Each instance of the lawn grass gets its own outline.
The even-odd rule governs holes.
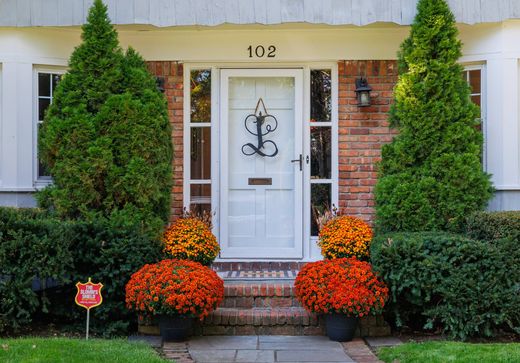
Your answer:
[[[380,359],[387,363],[397,362],[402,363],[414,363],[418,362],[439,363],[476,363],[515,363],[520,362],[520,343],[496,344],[478,344],[455,342],[450,342],[434,341],[436,342],[412,343],[408,343],[398,346],[390,348],[383,348],[377,352]]]
[[[168,362],[163,359],[150,347],[143,343],[131,343],[122,339],[106,340],[96,339],[86,340],[63,338],[32,338],[0,339],[0,362],[5,363],[74,363],[97,362],[101,363],[105,362],[116,363],[163,363]]]

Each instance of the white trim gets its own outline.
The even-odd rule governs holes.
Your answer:
[[[310,156],[310,126],[308,120],[310,120],[310,69],[331,69],[332,114],[330,122],[321,122],[316,126],[331,127],[332,141],[331,179],[310,179],[310,167],[303,167],[303,226],[302,230],[303,256],[302,261],[318,260],[322,258],[315,237],[310,236],[310,185],[314,183],[330,182],[332,190],[331,195],[332,203],[338,207],[339,201],[339,187],[338,180],[339,176],[338,123],[338,84],[339,80],[337,62],[329,62],[307,62],[253,63],[219,62],[200,62],[184,63],[184,95],[183,138],[184,161],[183,166],[183,203],[185,208],[189,208],[190,202],[190,158],[190,126],[210,126],[212,143],[211,196],[211,201],[213,217],[213,232],[220,242],[220,189],[221,165],[218,157],[220,148],[220,70],[229,68],[234,69],[303,69],[303,156]],[[190,123],[190,72],[196,69],[211,69],[212,92],[211,97],[211,123]],[[235,258],[224,260],[256,261],[260,259]],[[205,184],[210,182],[202,181],[193,181],[197,184]],[[284,260],[272,258],[268,260]]]
[[[63,75],[68,70],[61,67],[48,65],[33,65],[33,122],[32,138],[33,158],[32,166],[33,180],[35,190],[40,190],[52,184],[52,177],[38,177],[38,159],[37,155],[38,145],[38,136],[37,134],[39,121],[39,108],[38,110],[39,92],[38,76],[40,73],[57,74]],[[52,93],[48,98],[52,101]]]
[[[481,114],[481,121],[483,138],[482,159],[482,166],[484,171],[488,171],[488,138],[487,107],[487,86],[486,67],[486,63],[480,63],[478,64],[463,64],[464,72],[468,72],[474,70],[480,70],[481,74],[481,91],[480,89],[481,104],[480,108]],[[477,94],[471,93],[472,96]]]

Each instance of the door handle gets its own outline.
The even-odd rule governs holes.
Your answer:
[[[297,162],[299,163],[299,168],[301,172],[303,168],[303,156],[304,155],[300,154],[298,159],[291,160],[292,163]]]

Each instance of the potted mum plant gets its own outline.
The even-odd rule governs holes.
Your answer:
[[[173,258],[178,259],[185,259],[199,262],[206,266],[210,265],[217,256],[220,250],[219,245],[215,236],[211,231],[210,225],[199,218],[191,215],[187,215],[179,219],[166,229],[163,235],[163,240],[165,247],[165,252]]]
[[[370,244],[373,236],[373,233],[369,225],[364,221],[356,217],[344,215],[335,216],[322,225],[319,232],[319,237],[318,244],[321,249],[322,256],[327,259],[349,257],[355,257],[361,260],[368,260]]]
[[[388,296],[388,287],[376,276],[368,262],[360,261],[354,257],[350,258],[340,258],[309,263],[304,266],[298,274],[295,283],[296,296],[304,308],[311,312],[325,315],[326,330],[330,340],[341,341],[347,341],[352,340],[358,323],[358,318],[371,314],[381,313]]]
[[[183,341],[191,334],[193,320],[197,318],[202,320],[220,304],[224,297],[224,285],[222,280],[213,270],[196,262],[186,260],[169,259],[153,264],[147,264],[134,274],[126,286],[126,302],[127,308],[134,310],[140,314],[158,316],[160,331],[164,341]]]

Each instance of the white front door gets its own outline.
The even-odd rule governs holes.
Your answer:
[[[221,258],[302,258],[302,195],[303,177],[302,127],[303,71],[296,69],[222,69],[221,73],[220,138],[220,218]]]

